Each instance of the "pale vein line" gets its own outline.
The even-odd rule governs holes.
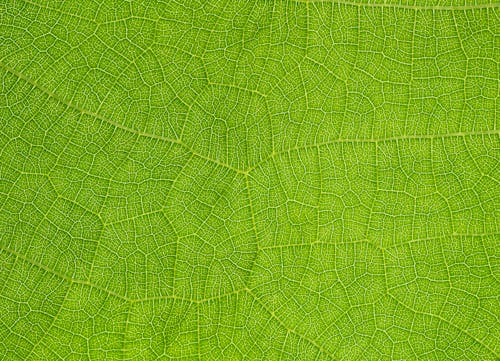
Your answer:
[[[276,155],[285,154],[289,152],[302,150],[314,147],[320,147],[340,143],[378,143],[412,139],[416,140],[455,137],[475,136],[486,135],[500,135],[500,130],[487,130],[479,132],[457,132],[445,134],[436,134],[406,135],[375,139],[368,138],[364,139],[349,138],[328,140],[324,142],[309,144],[290,148],[285,150],[273,152],[267,156],[246,169],[240,169],[232,166],[219,160],[205,156],[191,148],[180,140],[159,135],[153,133],[143,132],[123,125],[89,110],[84,109],[60,96],[48,89],[38,84],[33,80],[23,74],[0,61],[0,67],[38,89],[50,97],[83,114],[89,115],[124,131],[143,137],[155,139],[179,145],[194,156],[220,166],[231,170],[236,173],[246,175],[259,166],[275,157]]]
[[[407,10],[423,11],[461,11],[470,10],[495,9],[500,7],[500,3],[471,4],[469,5],[458,5],[454,6],[450,5],[416,5],[397,3],[392,4],[385,2],[371,2],[373,3],[359,1],[339,0],[293,0],[297,3],[302,4],[327,4],[372,8],[409,9]],[[85,18],[85,17],[56,8],[41,4],[28,0],[24,0],[22,1],[28,4],[33,5],[46,10],[56,11],[62,14],[91,22],[95,24],[105,24],[105,22],[99,23],[94,19]],[[144,17],[131,15],[130,18],[144,19],[142,18]]]
[[[492,354],[496,357],[499,357],[500,355],[498,354],[492,349],[467,331],[461,328],[448,320],[437,314],[434,314],[422,311],[418,311],[407,305],[401,301],[387,290],[386,294],[399,305],[400,305],[407,310],[415,314],[420,315],[428,316],[436,319],[448,325],[462,333],[483,348]]]
[[[250,183],[248,173],[245,177],[245,186],[247,190],[248,201],[249,205],[249,210],[251,217],[252,227],[255,238],[256,249],[255,254],[249,269],[248,275],[245,279],[244,283],[248,288],[248,283],[252,274],[253,269],[256,263],[258,255],[260,248],[258,239],[258,235],[257,226],[252,198],[251,194]]]
[[[303,340],[307,342],[313,346],[322,354],[323,354],[332,360],[332,355],[313,339],[299,333],[293,329],[286,326],[284,322],[276,315],[274,311],[269,310],[265,304],[252,290],[247,288],[245,290],[259,305],[265,312],[269,314],[272,319],[274,320],[283,328],[289,333],[295,334],[298,338]]]
[[[189,147],[188,145],[177,139],[167,137],[130,128],[110,119],[104,117],[92,111],[85,109],[62,97],[52,91],[37,83],[29,77],[0,61],[0,66],[6,71],[16,76],[39,90],[48,96],[69,107],[83,114],[86,114],[109,124],[123,131],[143,137],[155,139],[178,145],[197,157],[240,174],[245,173],[245,171],[232,166],[217,159],[215,159],[205,156]]]
[[[95,289],[112,296],[127,302],[131,302],[131,299],[125,296],[109,290],[105,288],[86,280],[81,280],[75,279],[69,276],[54,270],[47,266],[43,264],[33,260],[10,248],[0,247],[0,250],[4,251],[11,254],[28,263],[46,272],[66,281],[71,284],[78,284],[88,286]]]
[[[142,303],[158,301],[167,300],[172,300],[186,302],[192,304],[199,304],[208,303],[214,301],[232,296],[246,291],[246,289],[238,289],[226,293],[217,295],[215,296],[198,299],[191,299],[179,296],[174,295],[156,296],[134,299],[129,300],[132,303]]]
[[[125,296],[109,290],[103,287],[89,281],[76,279],[54,270],[43,264],[29,258],[16,251],[9,248],[0,247],[0,251],[3,251],[17,257],[25,262],[34,266],[71,284],[75,284],[84,285],[97,290],[132,304],[154,301],[169,300],[174,300],[186,302],[194,304],[200,304],[224,298],[247,291],[246,289],[240,289],[211,297],[205,298],[199,300],[191,299],[174,295],[170,295],[154,297],[138,298],[136,299]]]
[[[338,0],[293,0],[298,3],[323,4],[342,5],[362,7],[375,8],[405,9],[413,10],[444,11],[460,11],[482,9],[499,8],[500,4],[496,3],[490,3],[475,5],[459,5],[455,6],[435,5],[427,5],[429,6],[421,5],[400,4],[382,3],[371,3],[351,1]]]
[[[483,131],[457,132],[442,134],[405,135],[382,138],[368,138],[364,139],[348,138],[342,139],[340,138],[317,143],[307,144],[301,146],[297,146],[282,150],[273,152],[250,167],[243,171],[243,173],[249,173],[263,164],[273,159],[274,157],[290,153],[318,147],[323,147],[331,145],[346,143],[351,144],[373,144],[395,142],[409,140],[426,140],[450,138],[497,135],[500,136],[500,130],[485,130]]]

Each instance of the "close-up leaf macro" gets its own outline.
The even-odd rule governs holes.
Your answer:
[[[0,361],[105,360],[245,360],[351,361],[400,360],[499,361],[500,349],[500,2],[485,0],[0,0]]]

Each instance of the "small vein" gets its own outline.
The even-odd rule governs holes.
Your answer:
[[[75,279],[69,276],[51,269],[47,266],[43,264],[33,260],[10,248],[0,247],[0,250],[4,251],[11,254],[28,263],[44,271],[68,282],[71,284],[78,284],[88,286],[92,288],[96,289],[116,298],[129,302],[132,300],[125,296],[119,294],[113,291],[111,291],[105,288],[86,280],[81,280]]]
[[[226,293],[200,299],[192,299],[179,296],[175,295],[176,294],[161,296],[157,296],[149,297],[134,299],[130,299],[130,303],[142,303],[155,301],[170,300],[180,301],[198,305],[201,304],[222,299],[228,297],[239,294],[246,291],[246,289],[238,289]]]
[[[231,170],[239,174],[246,174],[246,171],[240,169],[232,166],[222,161],[205,156],[190,147],[178,139],[163,136],[152,133],[137,130],[123,125],[115,121],[102,116],[90,110],[85,109],[78,105],[68,100],[39,84],[27,76],[4,63],[0,61],[0,67],[36,88],[51,98],[79,112],[93,117],[109,124],[119,129],[142,137],[155,139],[173,144],[179,145],[187,151],[197,157],[217,165]]]
[[[466,132],[456,132],[441,134],[404,135],[384,138],[341,138],[329,140],[323,142],[301,145],[303,146],[295,146],[279,151],[275,151],[260,160],[242,172],[243,173],[247,174],[259,167],[261,165],[269,161],[278,156],[293,152],[305,150],[318,147],[323,147],[336,144],[348,143],[353,144],[373,144],[395,142],[409,140],[426,140],[463,137],[484,136],[495,135],[500,136],[500,130],[493,129],[495,130],[474,131]]]
[[[245,290],[259,305],[265,312],[269,314],[271,318],[275,320],[278,324],[288,332],[293,334],[305,341],[306,341],[313,346],[322,354],[333,360],[332,355],[313,339],[301,334],[290,328],[285,325],[282,320],[278,318],[274,312],[268,309],[264,302],[260,300],[258,296],[250,289],[246,288]]]
[[[496,3],[490,3],[475,5],[458,5],[454,6],[438,5],[414,5],[402,3],[397,3],[379,2],[381,3],[374,2],[370,3],[368,2],[341,0],[342,1],[332,0],[295,0],[295,2],[308,4],[320,4],[327,3],[350,6],[374,8],[381,8],[400,9],[437,11],[459,11],[480,9],[499,8],[500,4]]]
[[[480,346],[496,357],[500,357],[500,354],[498,354],[492,349],[487,345],[483,343],[473,335],[444,318],[439,315],[421,311],[418,311],[407,305],[398,299],[393,295],[389,292],[386,292],[387,295],[399,305],[409,311],[415,314],[423,315],[435,318],[447,324],[468,337]]]

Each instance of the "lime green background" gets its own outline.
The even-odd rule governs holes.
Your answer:
[[[223,360],[498,360],[499,356],[499,185],[500,133],[498,129],[500,7],[488,1],[389,1],[383,2],[279,1],[14,1],[0,3],[0,360],[150,360],[154,359]]]

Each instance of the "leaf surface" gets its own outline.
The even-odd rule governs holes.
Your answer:
[[[500,356],[499,299],[500,133],[498,129],[500,5],[487,0],[217,1],[64,1],[8,0],[0,4],[0,357],[4,360],[467,360],[498,360]]]

